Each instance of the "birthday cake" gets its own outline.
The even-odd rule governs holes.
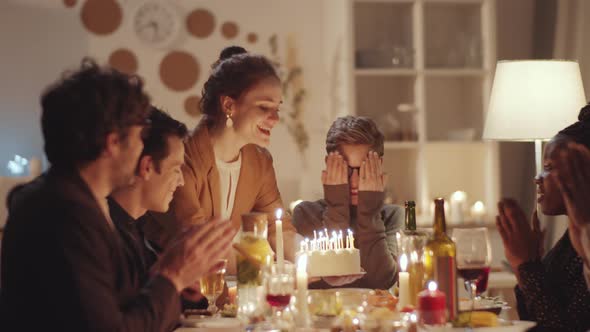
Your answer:
[[[345,243],[341,233],[332,232],[332,237],[325,236],[321,231],[319,238],[314,234],[314,239],[310,241],[307,239],[301,243],[301,248],[300,255],[304,254],[307,255],[307,272],[310,277],[317,277],[338,276],[353,275],[361,273],[360,257],[360,253],[358,249],[354,248],[354,239],[350,230]],[[324,234],[328,234],[326,230]]]

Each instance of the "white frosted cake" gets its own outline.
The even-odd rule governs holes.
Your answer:
[[[360,253],[358,249],[354,248],[354,238],[350,229],[347,236],[343,238],[342,231],[338,233],[332,231],[332,237],[327,237],[328,231],[319,232],[319,239],[314,231],[314,240],[307,239],[301,243],[301,250],[299,255],[307,255],[307,272],[310,277],[341,276],[348,275],[361,274]]]
[[[360,257],[359,249],[353,248],[351,249],[321,250],[307,252],[308,262],[307,271],[310,277],[334,276],[338,276],[358,274],[361,272]]]

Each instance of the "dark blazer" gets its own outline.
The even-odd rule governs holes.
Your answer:
[[[120,236],[107,221],[89,188],[76,172],[64,172],[53,169],[10,195],[9,216],[2,243],[1,298],[2,331],[36,331],[43,329],[54,331],[162,331],[171,330],[178,320],[180,312],[179,295],[170,281],[161,277],[154,277],[142,285],[137,280],[137,271],[131,271],[126,259]]]

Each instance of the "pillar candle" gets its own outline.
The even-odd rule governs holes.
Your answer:
[[[434,325],[442,325],[446,324],[446,297],[444,293],[438,290],[436,282],[432,281],[428,283],[428,289],[425,290],[419,293],[418,298],[418,307],[421,324]]]
[[[410,297],[410,285],[409,274],[407,271],[407,267],[408,261],[405,253],[400,256],[400,266],[401,270],[398,274],[399,296],[399,300],[398,305],[400,309],[402,309],[407,306],[411,304]]]
[[[450,216],[449,221],[452,223],[456,223],[458,224],[464,222],[464,210],[467,196],[465,192],[461,191],[456,191],[451,195],[450,202]]]
[[[483,222],[484,217],[486,212],[485,207],[485,205],[480,201],[476,201],[470,210],[471,214],[471,216],[474,220],[474,221],[479,223]]]

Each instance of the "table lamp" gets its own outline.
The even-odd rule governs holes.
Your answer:
[[[580,110],[586,103],[585,95],[578,63],[573,61],[549,60],[518,60],[514,61],[499,61],[496,68],[483,134],[483,140],[516,141],[535,141],[535,157],[537,174],[541,171],[542,163],[542,142],[551,138],[560,130],[577,121],[577,117]]]
[[[535,152],[536,174],[542,172],[542,142],[550,139],[560,130],[577,121],[577,117],[580,110],[586,103],[582,80],[578,63],[573,61],[555,60],[517,60],[513,61],[499,61],[497,65],[488,107],[483,135],[483,140],[514,141],[535,141]]]

